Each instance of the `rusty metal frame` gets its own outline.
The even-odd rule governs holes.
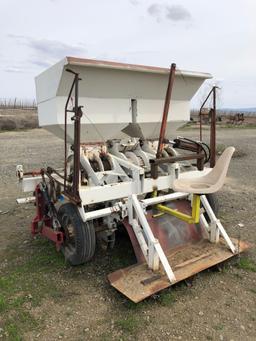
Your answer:
[[[72,200],[78,204],[82,203],[79,195],[80,171],[80,140],[81,128],[80,121],[83,114],[82,111],[82,106],[78,106],[79,90],[79,82],[82,78],[79,78],[79,74],[70,69],[66,69],[66,71],[72,73],[74,77],[69,93],[65,106],[65,127],[64,145],[65,143],[64,151],[65,155],[64,156],[65,160],[64,161],[64,194],[68,196]],[[74,142],[72,148],[74,157],[73,164],[73,178],[72,185],[71,189],[67,187],[67,116],[68,112],[74,113],[74,116],[70,119],[74,121]],[[73,91],[74,89],[74,95],[75,99],[74,108],[71,110],[68,109],[68,105]]]
[[[156,158],[161,158],[162,154],[163,147],[167,123],[168,115],[170,104],[175,74],[176,66],[176,64],[172,62],[169,75],[168,86],[167,88],[165,100],[163,114],[160,131],[159,138],[158,147],[157,151]]]
[[[151,176],[153,179],[157,179],[158,177],[158,166],[162,164],[180,162],[178,161],[193,160],[197,159],[199,171],[203,169],[204,158],[204,154],[202,153],[196,153],[198,154],[193,154],[180,156],[176,156],[167,158],[163,158],[155,159],[150,160],[151,170]]]
[[[57,251],[59,251],[61,247],[61,246],[64,242],[65,237],[63,231],[59,230],[53,229],[53,218],[48,216],[46,213],[46,203],[42,192],[40,188],[40,185],[37,185],[35,189],[35,197],[36,215],[33,219],[31,225],[31,233],[34,237],[37,234],[41,234],[55,243]]]
[[[199,111],[200,127],[200,140],[202,143],[202,110],[211,95],[213,95],[213,107],[210,111],[211,115],[211,120],[210,139],[210,148],[211,152],[210,161],[210,166],[212,169],[215,165],[216,161],[216,89],[220,89],[217,86],[213,86],[206,98],[202,104]]]

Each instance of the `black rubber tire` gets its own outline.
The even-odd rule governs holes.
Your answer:
[[[207,194],[206,197],[213,211],[218,218],[219,208],[219,203],[218,196],[214,193],[210,194]],[[207,214],[208,213],[205,213],[205,217],[208,223],[209,221],[210,223],[210,220]]]
[[[79,265],[89,261],[94,255],[95,251],[96,243],[95,230],[92,222],[88,222],[84,223],[81,218],[78,210],[75,204],[70,203],[66,203],[61,206],[58,211],[58,219],[60,223],[65,234],[65,241],[62,247],[62,251],[64,255],[66,260],[72,265]],[[72,229],[72,234],[71,236],[70,229]]]

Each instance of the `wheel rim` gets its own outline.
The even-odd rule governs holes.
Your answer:
[[[71,250],[75,250],[76,246],[76,236],[75,229],[72,223],[71,222],[70,217],[67,215],[63,215],[62,222],[63,220],[63,227],[65,235],[65,243],[64,241],[65,248],[68,248],[71,252]]]

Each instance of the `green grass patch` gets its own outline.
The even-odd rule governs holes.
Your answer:
[[[36,328],[38,327],[38,323],[32,316],[29,312],[19,310],[17,311],[12,313],[13,316],[11,318],[7,318],[3,327],[7,340],[14,341],[18,341],[23,339],[22,337],[23,333]]]
[[[129,300],[126,300],[123,307],[129,311],[136,311],[140,310],[143,304],[143,302],[138,304],[139,303],[135,303]]]
[[[163,306],[168,306],[166,307],[173,305],[176,299],[176,296],[173,290],[174,289],[167,289],[167,290],[161,293],[159,299],[160,304]]]
[[[0,296],[0,312],[2,312],[6,310],[7,304],[5,298],[1,293]]]
[[[139,328],[143,328],[144,325],[145,327],[148,321],[145,318],[144,312],[150,307],[154,304],[151,299],[138,303],[137,304],[127,299],[124,302],[119,308],[120,308],[119,312],[119,317],[115,322],[115,326],[123,332],[124,334],[131,335],[135,336]]]
[[[214,326],[215,331],[216,330],[219,330],[220,331],[224,329],[224,325],[220,324],[218,324]]]
[[[127,312],[140,312],[140,311],[148,309],[150,307],[155,303],[151,297],[138,303],[135,303],[131,301],[128,299],[123,303],[123,311]]]
[[[7,255],[8,265],[0,273],[0,313],[2,320],[3,335],[7,335],[7,340],[21,340],[23,334],[27,331],[37,329],[38,325],[30,313],[30,309],[40,305],[43,299],[49,297],[58,300],[62,299],[65,295],[63,294],[64,290],[59,277],[55,273],[59,273],[67,267],[64,258],[61,254],[56,252],[54,245],[42,239],[32,241],[24,251],[14,246],[10,247]]]
[[[247,257],[242,257],[238,260],[237,267],[240,269],[246,270],[247,271],[256,272],[256,263],[254,261]]]
[[[141,322],[139,318],[134,314],[131,314],[124,318],[116,320],[116,326],[120,329],[125,333],[133,333],[141,326]]]
[[[9,322],[11,323],[6,324],[5,331],[6,335],[8,339],[8,340],[13,341],[21,341],[22,339],[22,338],[19,333],[17,326],[15,323]]]

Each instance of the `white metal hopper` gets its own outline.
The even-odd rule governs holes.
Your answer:
[[[60,138],[64,138],[64,109],[66,101],[74,76],[64,70],[68,68],[79,73],[82,79],[79,84],[79,105],[84,106],[83,110],[84,114],[81,120],[81,142],[99,142],[127,137],[122,131],[130,122],[137,122],[140,126],[145,139],[158,139],[169,73],[169,68],[164,68],[111,62],[70,57],[66,57],[36,77],[36,93],[38,106],[39,124]],[[177,70],[175,76],[167,127],[166,136],[170,138],[175,130],[190,119],[190,100],[205,80],[212,77],[207,73],[194,72]],[[73,138],[73,125],[71,112],[68,116],[68,137]]]

